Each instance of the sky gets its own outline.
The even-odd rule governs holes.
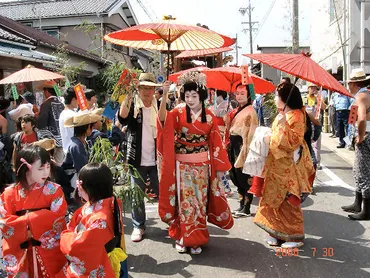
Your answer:
[[[211,29],[222,34],[235,38],[236,34],[238,34],[239,50],[239,64],[248,62],[248,59],[240,54],[245,53],[249,53],[249,33],[244,33],[242,30],[248,27],[241,22],[248,21],[248,14],[242,15],[238,9],[248,6],[248,0],[185,0],[129,0],[140,23],[151,22],[139,4],[139,2],[145,5],[150,14],[157,16],[159,20],[165,15],[171,15],[175,17],[182,23],[194,25],[198,23],[206,25]],[[291,44],[291,38],[290,31],[291,21],[290,17],[291,11],[291,0],[250,0],[253,8],[252,15],[252,21],[258,21],[259,25],[256,25],[260,30],[254,33],[254,52],[257,46],[286,46]],[[310,27],[309,20],[310,14],[310,0],[299,0],[300,45],[304,46],[309,45]],[[260,26],[267,13],[268,15],[262,26]],[[269,14],[268,12],[269,7],[274,4]],[[235,52],[230,54],[236,55]]]
[[[200,23],[221,34],[234,38],[238,35],[239,57],[239,64],[248,63],[248,59],[240,54],[249,53],[249,34],[242,31],[248,26],[241,23],[248,21],[248,14],[243,15],[238,11],[242,7],[247,7],[249,0],[126,0],[130,2],[139,23],[146,23],[151,21],[138,2],[142,3],[153,17],[157,17],[156,21],[162,19],[163,15],[172,15],[181,23],[193,25]],[[292,0],[250,0],[253,8],[252,15],[252,21],[256,21],[260,23],[254,26],[259,30],[254,32],[253,47],[256,52],[257,45],[262,46],[287,46],[291,45],[291,5]],[[299,17],[300,45],[305,46],[310,45],[310,24],[309,20],[311,13],[311,0],[299,0]],[[13,0],[0,0],[0,2],[8,2]],[[235,51],[228,52],[235,57]],[[272,7],[271,11],[268,13],[270,7]]]

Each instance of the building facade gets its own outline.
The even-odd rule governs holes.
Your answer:
[[[58,0],[24,0],[15,2],[0,3],[0,15],[10,18],[23,24],[43,31],[57,39],[68,43],[68,44],[85,50],[92,54],[111,61],[121,61],[126,63],[130,67],[135,67],[146,71],[150,70],[151,54],[152,53],[111,44],[103,40],[104,35],[114,31],[137,25],[138,21],[128,0],[72,0],[68,1]]]
[[[368,75],[370,72],[370,0],[312,0],[311,21],[311,49],[313,54],[312,58],[319,62],[321,66],[330,71],[340,80],[348,80],[348,76],[352,69],[362,67]]]

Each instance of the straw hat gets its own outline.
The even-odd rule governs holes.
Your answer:
[[[307,88],[312,87],[316,87],[317,89],[321,88],[319,86],[311,82],[307,82]]]
[[[54,139],[50,139],[46,138],[48,139],[44,139],[34,142],[33,145],[42,147],[43,148],[48,151],[53,150],[55,147],[55,143],[56,143]]]
[[[102,117],[98,115],[91,112],[87,113],[79,114],[67,119],[64,124],[64,127],[75,127],[82,126],[97,122],[101,120],[102,118]]]
[[[93,110],[90,112],[96,115],[102,116],[103,112],[104,112],[104,108],[98,108]]]
[[[44,88],[53,88],[53,86],[57,84],[56,82],[52,80],[47,80],[49,81],[45,81],[38,86],[37,89],[42,90]]]
[[[365,71],[361,68],[356,68],[358,69],[353,69],[350,75],[349,81],[348,81],[349,83],[362,82],[370,79],[370,76],[366,76]]]
[[[156,87],[160,87],[163,85],[161,84],[157,84],[156,82],[155,75],[152,73],[141,73],[139,77],[139,86],[147,86]]]

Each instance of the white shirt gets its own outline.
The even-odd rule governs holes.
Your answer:
[[[141,166],[155,166],[156,164],[155,155],[155,139],[154,141],[155,134],[154,136],[155,131],[154,127],[152,127],[150,123],[151,123],[150,119],[151,107],[148,108],[144,107],[142,109],[143,118],[142,116],[142,137],[141,162]]]
[[[63,150],[64,153],[67,153],[69,145],[71,144],[71,138],[73,137],[74,133],[74,128],[68,128],[64,127],[64,122],[68,119],[72,117],[78,113],[74,111],[69,109],[64,109],[66,110],[63,110],[59,117],[59,124],[60,132],[62,140]]]

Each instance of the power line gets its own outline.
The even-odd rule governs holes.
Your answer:
[[[262,20],[261,24],[260,24],[257,32],[255,36],[256,39],[261,30],[263,26],[271,12],[277,0],[273,0],[273,1],[270,5],[270,6],[263,19]]]
[[[141,7],[152,22],[154,22],[155,21],[152,16],[148,9],[146,7],[141,0],[137,0],[138,3]],[[155,14],[156,19],[158,20],[157,16]],[[148,3],[147,5],[149,7],[150,7]]]

